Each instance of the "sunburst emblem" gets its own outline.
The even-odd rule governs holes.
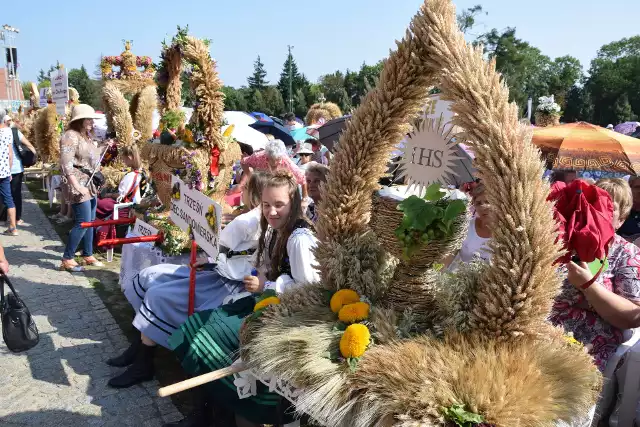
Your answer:
[[[417,119],[402,148],[402,157],[396,162],[401,177],[407,177],[409,182],[409,188],[414,187],[420,192],[434,182],[446,183],[451,181],[450,176],[456,175],[454,170],[455,162],[459,160],[455,147],[456,143],[452,135],[452,126],[444,121],[442,116],[437,119],[423,117]]]

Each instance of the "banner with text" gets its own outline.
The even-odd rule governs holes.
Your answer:
[[[65,115],[65,108],[67,104],[69,99],[68,90],[68,78],[66,69],[62,68],[57,70],[52,73],[51,78],[51,83],[52,97],[53,101],[56,105],[56,112],[60,115]]]
[[[221,228],[221,222],[222,210],[221,206],[199,191],[190,189],[181,179],[176,176],[172,176],[171,205],[170,219],[179,227],[186,232],[190,226],[193,232],[197,244],[201,248],[212,258],[217,258],[219,233]]]
[[[136,219],[133,232],[139,236],[146,236],[157,235],[160,231],[149,224],[139,219]]]

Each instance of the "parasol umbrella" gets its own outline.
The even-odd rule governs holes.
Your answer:
[[[558,169],[585,170],[597,170],[611,172],[617,172],[634,175],[640,172],[640,140],[597,126],[583,122],[534,129],[532,142],[540,148],[549,168]]]
[[[325,124],[318,128],[320,142],[325,146],[332,152],[335,152],[334,147],[346,125],[347,121],[351,116],[344,116],[329,121],[325,123]]]
[[[318,139],[318,127],[304,127],[302,128],[294,129],[290,131],[290,135],[296,142],[301,141],[305,141],[311,139]]]
[[[281,139],[285,144],[285,146],[295,145],[295,141],[288,131],[285,127],[274,122],[268,123],[258,121],[250,125],[250,127],[264,134],[269,134],[273,135],[277,139]]]
[[[247,113],[240,111],[223,111],[223,117],[227,124],[242,125],[248,126],[256,122],[256,119]]]
[[[231,136],[238,141],[249,145],[256,151],[264,149],[268,141],[267,137],[262,133],[248,126],[244,125],[234,125],[234,127]],[[229,126],[230,125],[226,125],[221,128],[221,133],[224,133]]]
[[[629,135],[633,134],[636,130],[637,127],[640,126],[640,122],[634,121],[629,121],[631,122],[626,122],[616,125],[613,130],[617,132],[625,135]]]
[[[273,121],[267,114],[260,112],[253,112],[249,114],[254,117],[257,121],[263,122],[272,123]]]

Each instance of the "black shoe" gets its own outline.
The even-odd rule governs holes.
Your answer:
[[[113,388],[127,388],[140,383],[152,380],[154,377],[154,372],[153,357],[155,349],[155,346],[151,346],[141,345],[134,362],[124,373],[111,379],[108,383],[109,386]]]
[[[139,336],[122,354],[116,357],[111,358],[106,361],[106,364],[115,367],[125,367],[131,365],[135,360],[140,347],[142,343]]]

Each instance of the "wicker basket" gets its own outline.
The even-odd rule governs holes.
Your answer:
[[[560,115],[555,114],[551,114],[540,112],[535,113],[536,126],[541,127],[545,127],[556,126],[560,124]]]
[[[431,268],[433,264],[454,253],[460,248],[466,236],[469,222],[468,212],[459,216],[453,224],[453,233],[447,239],[432,241],[418,249],[408,260],[403,257],[403,246],[395,235],[395,230],[400,224],[404,214],[396,208],[400,201],[386,197],[382,197],[376,193],[373,197],[372,204],[372,216],[370,225],[380,239],[382,247],[390,254],[399,259],[399,263],[396,268],[387,293],[384,299],[389,307],[393,307],[397,312],[401,313],[406,309],[411,309],[419,326],[423,327],[427,325],[433,311],[434,296],[432,291],[435,278],[434,272]]]

